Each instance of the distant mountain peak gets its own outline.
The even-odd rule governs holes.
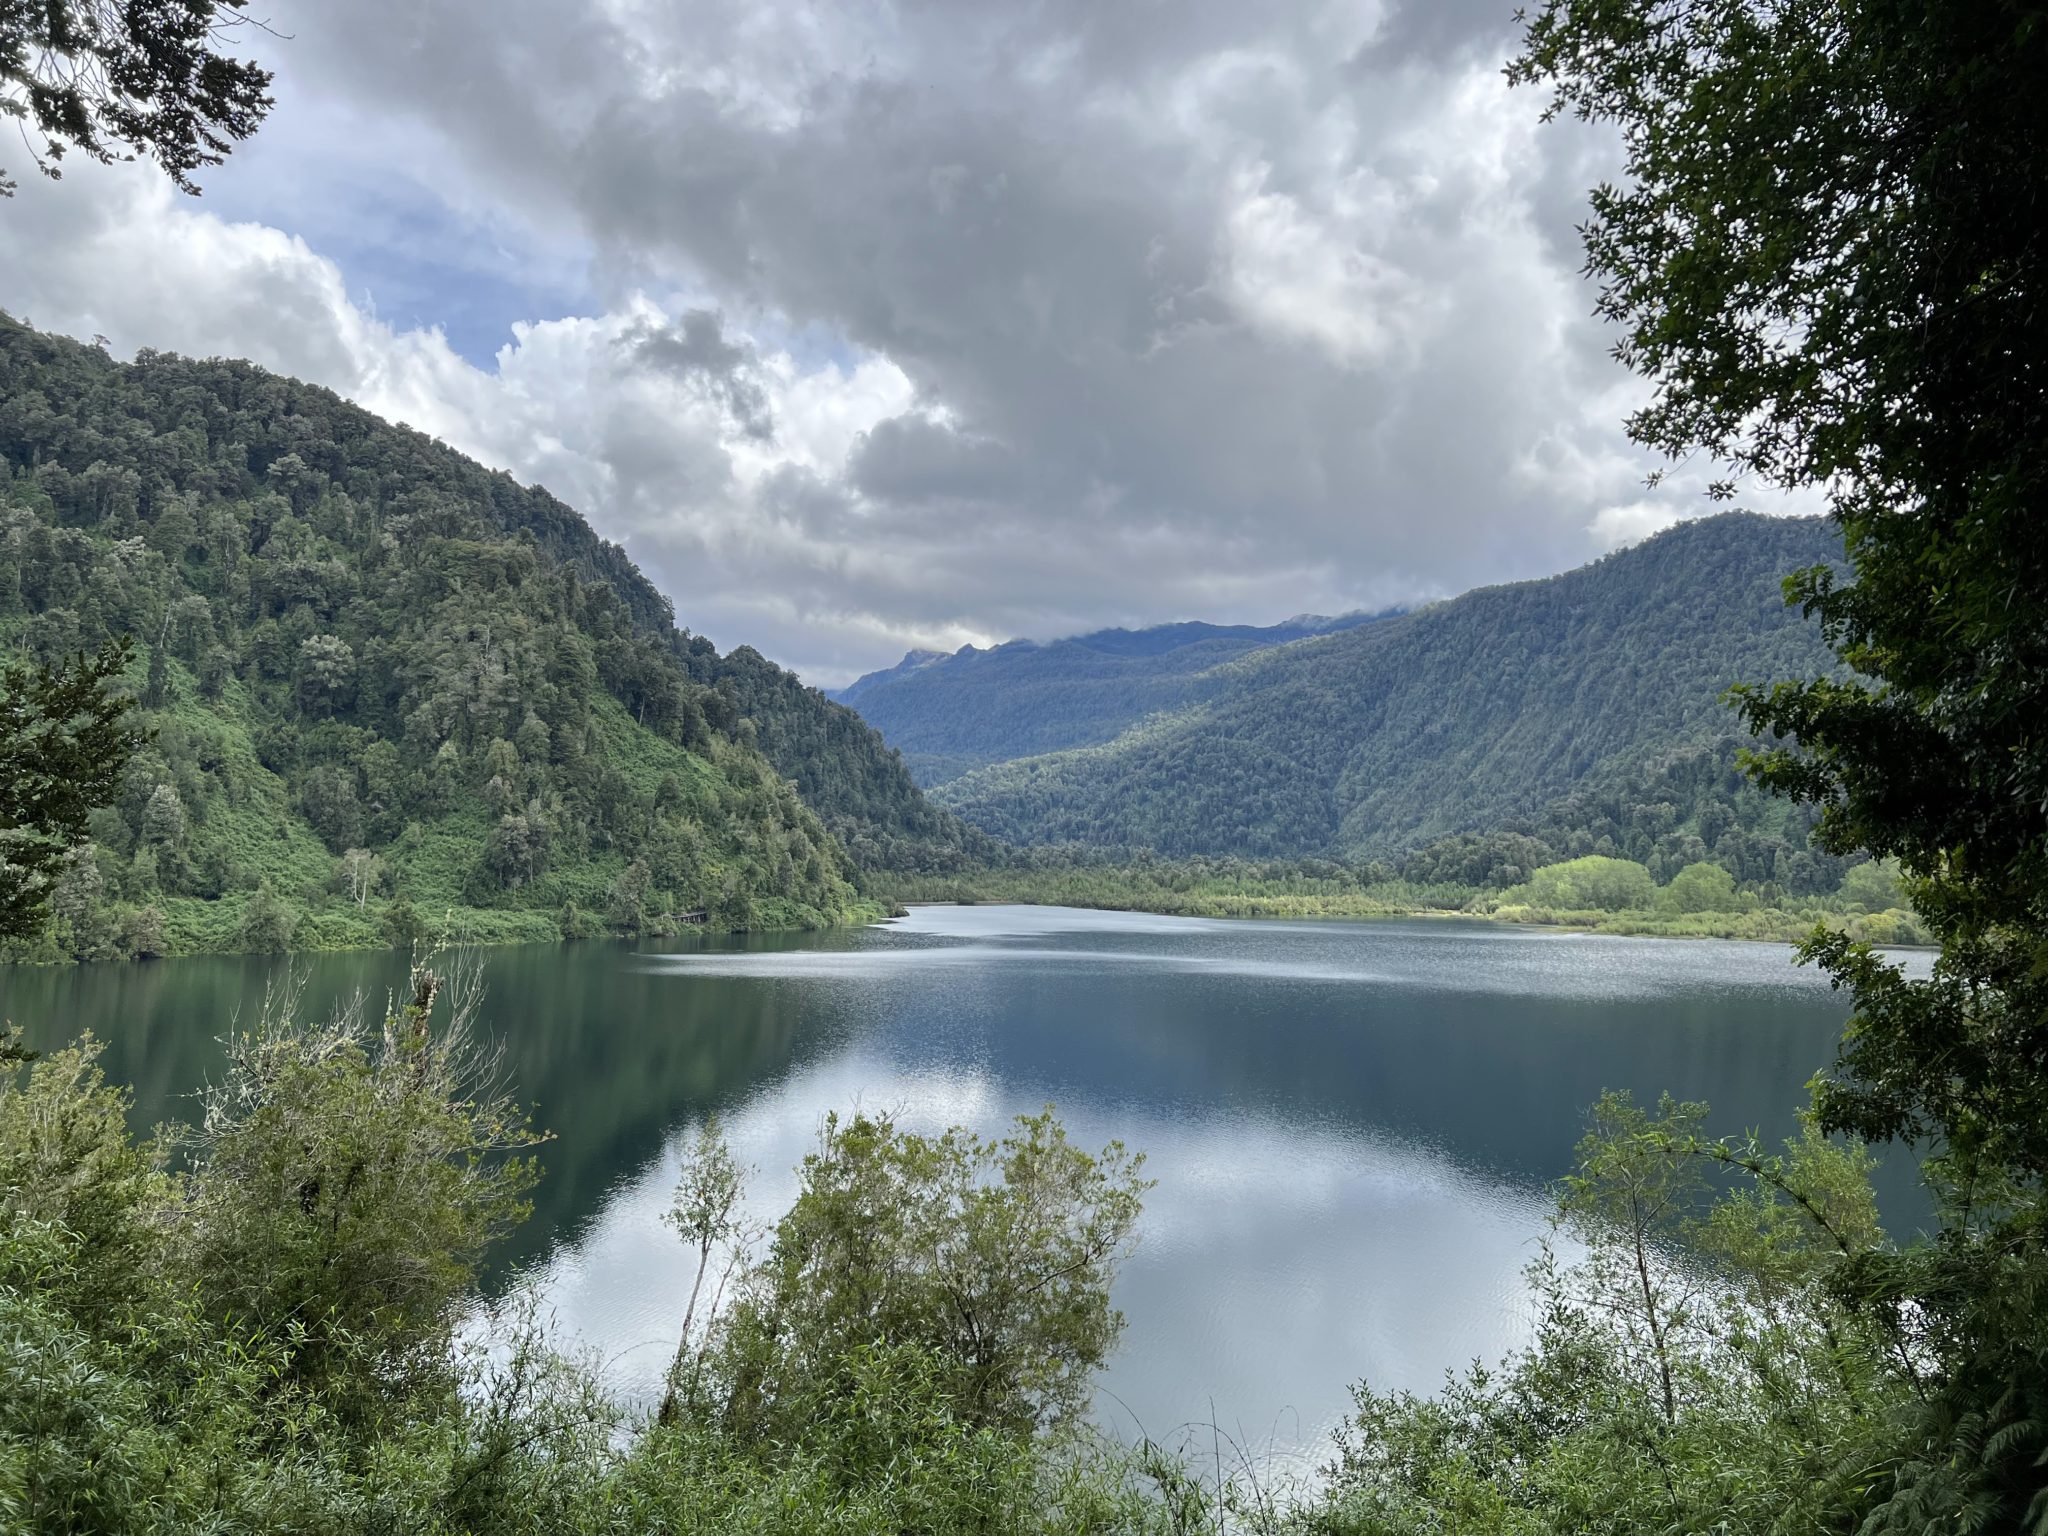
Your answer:
[[[919,780],[931,785],[1000,758],[1108,740],[1151,713],[1181,707],[1210,686],[1209,673],[1251,652],[1357,627],[1388,615],[1357,613],[1335,617],[1304,615],[1269,627],[1185,621],[1136,629],[1110,628],[1043,642],[1020,638],[986,647],[968,645],[947,656],[914,649],[892,668],[869,674],[829,696],[855,708],[900,745]]]

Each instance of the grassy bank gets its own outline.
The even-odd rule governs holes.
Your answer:
[[[1200,917],[1364,917],[1462,911],[1476,893],[1462,886],[1423,887],[1396,881],[1369,886],[1304,874],[1272,879],[1218,877],[1172,865],[995,870],[945,877],[890,877],[877,894],[897,902],[1011,902]]]
[[[1332,877],[1300,875],[1274,879],[1218,878],[1172,865],[992,871],[961,876],[894,878],[877,893],[893,902],[1012,902],[1195,917],[1328,919],[1459,915],[1514,924],[1629,935],[1684,938],[1723,938],[1792,943],[1806,939],[1818,924],[1846,931],[1854,938],[1885,945],[1926,943],[1925,931],[1911,910],[1895,907],[1873,912],[1857,910],[1838,898],[1817,898],[1765,906],[1751,901],[1732,909],[1676,912],[1647,908],[1552,907],[1512,901],[1513,894],[1460,885],[1423,885],[1402,881],[1355,883]]]
[[[1794,943],[1807,939],[1818,925],[1848,933],[1851,938],[1883,946],[1926,944],[1929,940],[1915,913],[1897,908],[1875,913],[1842,912],[1815,901],[1788,909],[1772,907],[1747,910],[1668,913],[1649,910],[1560,910],[1503,904],[1475,914],[1510,923],[1626,935],[1681,938],[1716,938]]]

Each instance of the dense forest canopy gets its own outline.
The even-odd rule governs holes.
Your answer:
[[[832,920],[853,902],[856,864],[949,868],[977,838],[926,805],[898,761],[858,719],[744,648],[728,656],[674,626],[672,609],[620,551],[555,499],[315,389],[236,362],[198,362],[147,352],[125,367],[94,349],[0,320],[0,635],[23,659],[52,662],[128,633],[138,642],[130,679],[146,741],[55,890],[57,950],[83,954],[343,942],[465,908],[482,935],[531,934],[540,914],[570,933],[699,919],[733,927]]]

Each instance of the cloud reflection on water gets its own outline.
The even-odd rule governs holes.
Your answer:
[[[1226,1429],[1307,1447],[1342,1412],[1351,1380],[1430,1390],[1448,1367],[1500,1355],[1525,1337],[1519,1274],[1543,1228],[1547,1204],[1537,1191],[1474,1175],[1428,1147],[1252,1114],[1197,1119],[1129,1106],[1081,1104],[1061,1108],[1070,1133],[1085,1147],[1119,1138],[1147,1153],[1147,1173],[1158,1180],[1114,1299],[1130,1319],[1099,1409],[1112,1428],[1161,1436],[1212,1401]],[[583,1228],[529,1277],[564,1328],[605,1360],[612,1387],[643,1404],[658,1390],[691,1276],[691,1260],[662,1221],[690,1128],[673,1136],[657,1160],[614,1187]],[[906,1128],[931,1133],[959,1123],[991,1135],[1041,1103],[981,1071],[912,1071],[856,1049],[771,1086],[726,1119],[725,1133],[750,1167],[749,1214],[769,1221],[795,1198],[795,1170],[828,1110],[891,1110]]]

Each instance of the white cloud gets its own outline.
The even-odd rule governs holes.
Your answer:
[[[1507,19],[1488,5],[1181,2],[1171,22],[1124,6],[814,8],[787,0],[709,0],[686,17],[640,0],[453,0],[433,7],[369,0],[347,9],[281,0],[277,117],[208,182],[213,204],[178,200],[142,169],[83,167],[0,208],[0,304],[56,329],[189,353],[241,355],[326,385],[557,492],[634,552],[692,627],[835,681],[917,647],[1192,617],[1263,619],[1406,600],[1565,567],[1698,506],[1690,481],[1645,493],[1646,460],[1619,429],[1633,387],[1607,358],[1570,230],[1605,149],[1597,134],[1535,124],[1539,103],[1501,85]]]
[[[1421,301],[1415,281],[1389,263],[1346,237],[1345,232],[1310,216],[1293,196],[1264,190],[1265,169],[1247,178],[1245,195],[1228,217],[1224,259],[1227,289],[1244,314],[1281,336],[1311,341],[1325,348],[1338,364],[1352,368],[1388,358],[1395,345],[1399,326]]]
[[[1588,532],[1607,549],[1614,549],[1637,543],[1687,518],[1702,515],[1703,509],[1677,506],[1665,501],[1641,499],[1601,508],[1588,524]]]

